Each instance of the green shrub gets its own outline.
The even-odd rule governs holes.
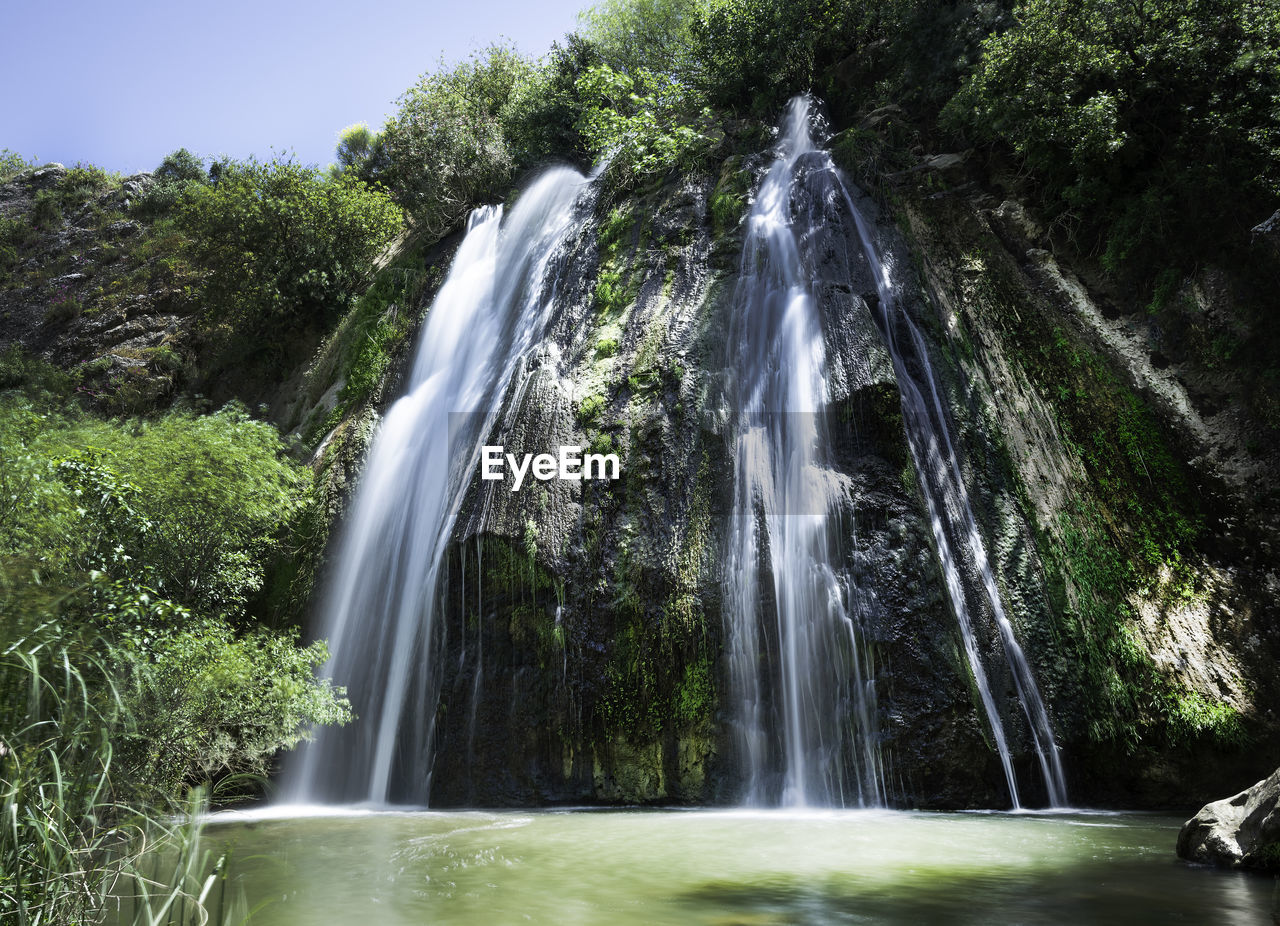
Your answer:
[[[52,189],[38,191],[34,199],[31,214],[31,224],[36,228],[42,231],[49,231],[61,226],[63,222],[63,215],[61,201],[56,191]]]
[[[657,72],[683,76],[697,65],[692,59],[692,43],[690,28],[696,19],[702,4],[688,0],[605,0],[579,15],[582,36],[594,49],[601,62],[613,70],[628,74],[637,74],[642,71]]]
[[[281,160],[266,162],[219,162],[216,183],[191,186],[174,211],[175,224],[186,238],[185,255],[201,272],[198,294],[206,336],[232,353],[237,364],[293,359],[294,344],[299,332],[327,328],[344,314],[352,299],[366,288],[373,274],[374,260],[401,230],[401,213],[389,198],[348,173],[331,180],[316,169]]]
[[[381,140],[378,134],[370,130],[365,123],[357,123],[342,130],[339,134],[339,142],[336,150],[337,166],[339,172],[354,171],[359,175],[366,171],[370,162],[381,150]]]
[[[110,189],[118,183],[117,177],[94,165],[78,164],[66,171],[54,187],[64,206],[78,206],[94,196]]]
[[[0,353],[0,392],[12,389],[18,389],[31,393],[62,397],[67,395],[75,388],[78,377],[65,371],[34,354],[29,353],[16,343]]]
[[[763,0],[734,0],[712,5],[691,26],[698,54],[706,70],[706,84],[713,100],[721,104],[753,109],[761,116],[771,117],[792,94],[813,88],[818,70],[851,44],[843,36],[848,18],[845,5],[827,0],[801,0],[783,5]]]
[[[600,413],[605,408],[606,400],[602,395],[589,395],[580,402],[575,415],[581,425],[590,425],[597,419]]]
[[[239,635],[224,621],[198,617],[127,582],[104,589],[91,603],[97,608],[114,607],[101,618],[116,631],[117,644],[133,675],[122,699],[133,724],[114,739],[131,782],[144,782],[158,793],[180,794],[184,786],[244,776],[264,778],[275,755],[300,743],[316,725],[345,723],[352,716],[342,691],[315,679],[315,673],[329,658],[323,641],[300,648],[295,632],[253,631]]]
[[[23,400],[0,401],[0,444],[11,461],[12,478],[40,490],[11,504],[10,551],[42,561],[50,570],[101,570],[119,579],[133,575],[171,599],[210,614],[237,615],[262,583],[266,561],[276,552],[292,518],[304,505],[309,471],[285,459],[279,435],[270,425],[250,419],[242,409],[231,405],[214,415],[198,416],[176,411],[155,421],[108,422],[86,417],[40,413]],[[0,508],[0,540],[6,535]]]
[[[167,817],[183,807],[184,784],[263,772],[274,752],[297,743],[313,723],[345,722],[350,712],[341,693],[314,679],[313,670],[326,657],[322,643],[300,650],[291,636],[258,632],[237,638],[229,627],[193,616],[135,586],[98,579],[79,589],[60,589],[15,579],[0,561],[0,812],[0,919],[21,924],[98,921],[108,901],[137,892],[133,922],[170,922],[163,912],[177,899],[200,911],[195,894],[207,868],[197,853],[197,825],[175,825]],[[177,852],[172,870],[164,874],[151,858],[144,878],[141,858],[161,844]],[[186,806],[191,819],[202,808],[198,797]]]
[[[18,174],[35,167],[35,162],[30,161],[7,148],[2,148],[0,152],[0,182],[5,182]]]
[[[78,297],[67,288],[63,287],[53,295],[45,314],[45,321],[52,324],[64,324],[78,318],[84,309]]]
[[[146,923],[190,887],[192,842],[164,819],[179,808],[186,787],[208,781],[227,792],[230,783],[265,774],[275,754],[298,743],[315,724],[343,722],[351,715],[343,694],[314,674],[327,657],[323,643],[299,647],[296,631],[269,631],[245,618],[243,602],[260,583],[263,566],[303,498],[307,472],[283,459],[275,431],[233,407],[204,418],[176,412],[154,422],[103,421],[69,412],[46,413],[19,393],[0,397],[0,816],[0,918],[7,922],[95,922],[113,891],[142,893],[136,913]],[[157,838],[177,838],[178,866],[158,883],[139,880],[138,853]],[[0,358],[0,375],[27,380],[33,362],[12,350]]]
[[[1280,204],[1280,8],[1264,0],[1164,0],[1135,4],[1096,0],[1027,0],[1017,8],[1015,26],[985,42],[981,62],[946,112],[950,125],[969,127],[980,139],[1005,142],[1036,172],[1049,214],[1103,251],[1106,266],[1150,280],[1171,263],[1192,267],[1219,248],[1245,240],[1247,230]]]
[[[153,172],[153,183],[132,206],[134,212],[145,218],[154,218],[170,212],[188,192],[208,183],[210,178],[205,168],[203,160],[184,148],[180,148],[167,155]]]
[[[40,240],[40,233],[34,222],[24,217],[0,218],[0,270],[8,270],[16,267],[20,260],[29,253]]]
[[[400,98],[398,113],[386,124],[381,137],[384,159],[372,176],[391,190],[410,215],[416,233],[429,241],[442,236],[479,203],[501,199],[520,170],[551,154],[546,145],[548,114],[558,103],[552,91],[552,72],[504,45],[494,45],[453,68],[443,68],[425,76]]]
[[[715,130],[713,115],[693,88],[665,73],[640,70],[633,76],[600,64],[578,78],[577,90],[584,106],[577,126],[589,150],[600,156],[611,156],[610,169],[624,187],[643,177],[661,174],[674,168],[693,166],[711,147]]]

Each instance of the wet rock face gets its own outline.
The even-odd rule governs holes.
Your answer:
[[[1177,844],[1177,856],[1190,861],[1211,864],[1221,867],[1280,872],[1280,769],[1268,778],[1232,797],[1206,805],[1180,831]]]
[[[624,477],[616,483],[543,483],[523,492],[475,481],[459,517],[449,569],[433,802],[456,805],[734,802],[742,784],[731,732],[721,593],[732,465],[723,398],[729,379],[724,347],[743,236],[708,207],[720,184],[691,183],[602,207],[569,249],[550,335],[519,377],[492,441],[522,454],[572,444],[617,452]],[[1111,389],[1123,410],[1146,403],[1156,418],[1178,409],[1142,384],[1156,376],[1144,368],[1123,376],[1106,371],[1127,356],[1101,326],[1119,324],[1082,304],[1093,297],[1045,252],[1029,254],[1044,233],[1013,203],[983,213],[979,203],[908,207],[905,236],[863,202],[908,307],[929,344],[975,513],[1007,610],[1049,708],[1074,804],[1153,808],[1183,805],[1238,775],[1257,776],[1257,757],[1214,744],[1199,723],[1215,709],[1247,713],[1270,698],[1275,606],[1251,596],[1237,564],[1194,545],[1183,555],[1199,576],[1193,590],[1176,591],[1167,572],[1153,571],[1147,586],[1091,584],[1107,538],[1081,539],[1082,505],[1112,502],[1070,431],[1072,404],[1108,405],[1089,389]],[[850,588],[868,601],[860,629],[873,655],[878,731],[891,804],[934,808],[1007,807],[1008,795],[986,720],[979,709],[906,445],[896,383],[873,321],[874,286],[852,247],[830,235],[818,268],[831,391],[828,413],[834,462],[850,488],[842,541]],[[974,613],[980,655],[1007,734],[1023,799],[1032,807],[1045,799],[1029,733],[990,613]],[[1176,743],[1169,726],[1097,728],[1112,708],[1103,686],[1119,682],[1175,702],[1187,726]],[[1143,675],[1115,675],[1102,620],[1115,620],[1117,638],[1136,647]],[[1161,487],[1145,470],[1159,439],[1140,448],[1138,497]],[[1041,359],[1055,351],[1066,358],[1067,381]]]
[[[713,432],[706,395],[716,340],[719,282],[708,273],[707,187],[696,184],[657,191],[639,203],[604,206],[568,247],[556,284],[557,310],[547,338],[517,377],[490,442],[512,453],[553,453],[565,445],[618,455],[622,470],[617,481],[531,482],[513,493],[510,482],[473,482],[457,523],[445,598],[444,665],[432,800],[442,804],[500,805],[561,802],[702,803],[715,799],[719,751],[714,716],[719,627],[714,514],[725,476],[723,441]]]
[[[1153,361],[1147,312],[1102,293],[1044,248],[1053,243],[1018,204],[958,191],[944,198],[906,195],[903,211],[911,253],[919,259],[921,281],[932,305],[932,329],[981,527],[999,561],[1000,585],[1047,702],[1063,754],[1072,804],[1129,807],[1193,806],[1228,783],[1264,775],[1278,734],[1274,713],[1280,645],[1274,588],[1275,563],[1266,538],[1273,532],[1266,446],[1251,450],[1185,386],[1199,376],[1189,358]],[[1269,750],[1240,748],[1242,730]],[[1134,537],[1150,538],[1149,548],[1136,550]]]

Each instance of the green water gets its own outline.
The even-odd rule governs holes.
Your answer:
[[[244,909],[261,906],[251,921],[260,926],[447,924],[690,924],[967,923],[1273,924],[1275,882],[1268,878],[1187,866],[1172,854],[1180,819],[1141,815],[1066,814],[1047,815],[844,812],[574,811],[570,812],[367,813],[273,819],[219,815],[206,830],[206,847],[233,852],[226,904]]]

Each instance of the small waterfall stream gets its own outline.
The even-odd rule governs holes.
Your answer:
[[[957,547],[966,555],[978,580],[998,632],[1020,705],[1027,718],[1050,806],[1066,806],[1065,778],[1046,709],[1028,663],[1008,616],[980,533],[952,441],[935,373],[922,334],[909,313],[902,308],[886,262],[881,259],[871,229],[842,183],[842,188],[868,263],[874,272],[878,299],[877,319],[892,357],[900,393],[909,448],[928,509],[934,541],[955,615],[960,626],[967,658],[997,747],[1014,809],[1022,807],[1006,735],[981,658],[968,599],[958,562]]]
[[[934,371],[921,333],[903,306],[870,229],[828,153],[814,147],[809,99],[801,97],[790,103],[775,160],[762,182],[750,215],[731,332],[735,481],[725,579],[727,658],[749,803],[883,804],[883,765],[877,745],[877,708],[870,653],[859,636],[859,592],[842,573],[839,545],[843,487],[826,460],[829,444],[823,410],[828,399],[821,311],[814,297],[814,222],[852,220],[862,254],[874,276],[878,300],[876,318],[894,366],[910,451],[929,513],[934,540],[971,671],[1003,767],[1014,808],[1021,806],[1009,742],[980,652],[972,612],[985,607],[994,622],[1021,708],[1026,716],[1051,806],[1066,804],[1065,781],[1045,706],[1003,604],[961,473]],[[775,627],[765,626],[765,592],[772,591]],[[761,663],[761,654],[777,647],[773,676]],[[781,787],[768,785],[771,767],[782,765]],[[975,596],[961,571],[967,566],[982,594]],[[771,744],[780,740],[781,756],[770,756]]]
[[[322,728],[285,775],[285,797],[296,802],[358,801],[426,804],[429,795],[435,720],[440,687],[439,653],[443,624],[437,617],[441,562],[468,484],[476,471],[479,449],[501,408],[503,395],[528,352],[541,338],[553,308],[556,259],[572,226],[589,180],[575,171],[556,167],[540,177],[505,216],[498,205],[477,209],[418,339],[417,351],[406,395],[389,409],[377,432],[345,527],[319,626],[332,651],[325,673],[347,689],[358,720],[344,729]]]
[[[871,662],[860,632],[861,600],[842,568],[840,510],[848,504],[846,486],[829,461],[825,343],[817,295],[813,230],[829,222],[827,197],[805,188],[816,152],[809,132],[808,101],[798,100],[789,109],[776,159],[762,181],[749,216],[730,332],[735,478],[725,575],[728,658],[732,691],[738,704],[737,733],[746,777],[746,802],[753,804],[864,806],[885,804],[882,764],[876,741],[876,700]],[[765,596],[772,591],[775,625],[764,633]],[[770,771],[781,764],[781,781]],[[760,653],[776,649],[762,664]]]

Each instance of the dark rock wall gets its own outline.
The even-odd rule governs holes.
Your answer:
[[[1154,807],[1195,806],[1205,793],[1232,789],[1267,772],[1277,747],[1275,661],[1280,652],[1269,486],[1256,472],[1260,454],[1243,454],[1240,436],[1189,388],[1198,371],[1162,363],[1145,317],[1086,284],[1041,246],[1049,242],[1018,205],[971,191],[945,195],[901,192],[894,198],[931,312],[935,342],[952,373],[952,407],[1004,593],[1046,698],[1063,751],[1073,803]]]
[[[715,229],[708,203],[716,190],[697,182],[649,191],[630,203],[606,204],[572,247],[553,333],[518,381],[493,441],[515,452],[546,451],[562,443],[609,448],[621,456],[623,477],[618,483],[543,483],[512,494],[505,485],[476,482],[458,525],[445,607],[447,672],[432,796],[447,804],[577,801],[702,803],[732,801],[740,784],[729,735],[730,705],[723,702],[721,558],[732,478],[723,404],[727,328],[741,242],[735,228]],[[929,528],[906,450],[896,386],[865,295],[875,288],[850,229],[843,229],[823,248],[821,295],[831,361],[832,418],[838,466],[848,477],[853,504],[846,519],[845,551],[855,585],[870,603],[866,634],[873,654],[888,791],[897,804],[931,806],[999,806],[1006,802],[999,765],[970,696],[968,671],[931,547]],[[601,279],[616,279],[626,301],[600,291]],[[992,627],[986,644],[997,666]],[[1003,705],[1016,725],[1016,703]]]

